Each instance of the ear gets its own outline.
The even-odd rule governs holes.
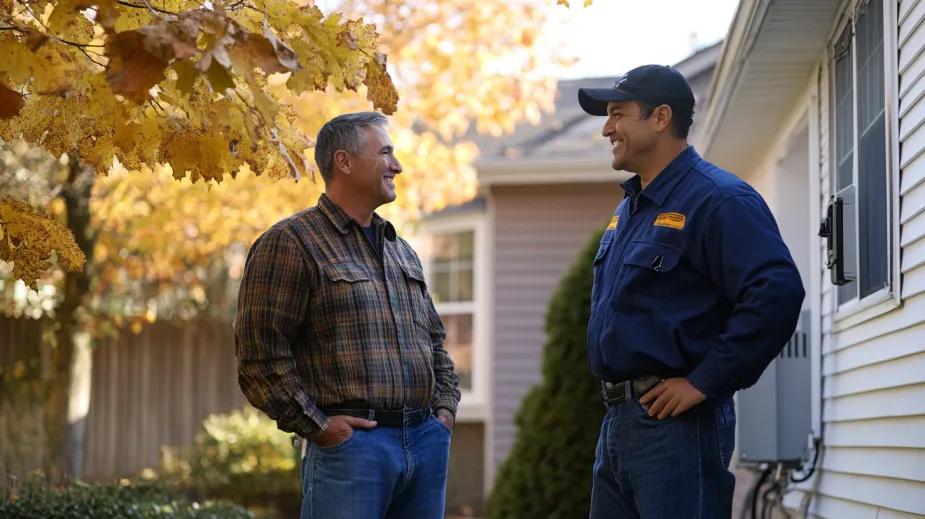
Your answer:
[[[660,133],[669,129],[672,116],[673,113],[671,107],[667,105],[660,105],[654,109],[652,116],[656,131]]]
[[[334,154],[333,161],[336,169],[338,169],[349,175],[351,167],[351,162],[349,153],[344,150],[337,150]]]

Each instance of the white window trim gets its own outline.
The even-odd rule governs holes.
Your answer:
[[[839,305],[837,288],[831,291],[832,306],[835,310],[833,318],[835,331],[841,331],[889,312],[901,306],[901,280],[900,267],[901,249],[899,241],[900,232],[899,217],[899,193],[898,90],[897,47],[896,2],[892,0],[883,0],[884,46],[885,136],[887,144],[887,212],[889,220],[888,237],[889,247],[890,285],[861,299],[856,298]],[[834,94],[835,88],[833,64],[831,50],[840,35],[863,0],[850,0],[843,3],[839,17],[830,35],[828,49],[825,55],[825,62],[830,80],[828,93],[829,113],[829,172],[832,185],[830,191],[834,192],[835,173],[834,168],[835,125]],[[857,97],[856,74],[856,60],[853,60],[853,97]],[[858,150],[855,143],[854,162],[854,175],[857,175]],[[855,102],[853,113],[856,130],[857,107]],[[852,40],[852,53],[856,52],[856,42]],[[858,247],[861,240],[855,240]]]
[[[472,374],[472,390],[463,389],[456,422],[486,422],[489,418],[489,386],[491,374],[488,345],[490,338],[489,316],[487,310],[487,300],[490,295],[488,283],[488,257],[489,244],[485,214],[480,212],[448,217],[421,223],[421,234],[429,238],[436,234],[460,232],[470,230],[474,232],[473,291],[473,301],[467,302],[434,303],[438,313],[448,315],[472,312],[473,317]],[[425,277],[430,287],[431,258],[428,257],[424,263]]]
[[[810,307],[811,391],[811,423],[812,433],[815,438],[822,438],[822,297],[816,295],[822,293],[822,283],[827,282],[823,261],[820,251],[822,247],[812,226],[810,226],[810,237],[812,246],[810,252],[810,277],[809,281]],[[823,216],[823,204],[821,196],[822,187],[821,148],[819,144],[821,140],[820,115],[821,83],[825,58],[813,72],[812,86],[808,96],[809,169],[810,187],[810,214],[818,219]]]

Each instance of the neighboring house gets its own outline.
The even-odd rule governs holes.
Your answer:
[[[925,125],[925,0],[742,0],[716,67],[709,111],[700,128],[699,148],[706,158],[730,170],[754,185],[768,201],[802,274],[807,292],[805,307],[811,319],[813,433],[823,445],[814,477],[786,495],[784,502],[794,511],[816,517],[849,518],[919,517],[925,515]],[[844,250],[836,256],[846,284],[833,285],[826,240],[818,238],[819,225],[835,194],[845,214],[841,234]]]
[[[560,81],[554,112],[543,117],[539,125],[521,125],[512,136],[476,139],[482,156],[476,163],[481,196],[472,202],[449,208],[425,218],[421,225],[421,249],[430,288],[448,331],[447,345],[462,377],[463,396],[454,443],[454,455],[448,498],[450,504],[476,503],[477,509],[492,482],[498,465],[508,454],[516,435],[514,416],[526,391],[541,380],[540,365],[545,336],[544,321],[551,293],[596,229],[604,227],[623,196],[620,181],[628,177],[610,169],[611,146],[601,134],[604,118],[587,116],[577,104],[578,87],[612,87],[615,77]],[[706,93],[720,48],[719,44],[701,50],[675,66],[688,78],[696,95],[698,116],[706,112]]]

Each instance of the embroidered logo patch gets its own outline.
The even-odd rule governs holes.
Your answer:
[[[606,229],[608,231],[616,229],[619,222],[619,216],[615,215],[614,215],[611,219]]]
[[[656,226],[666,227],[680,230],[684,228],[686,219],[685,215],[675,212],[669,212],[667,213],[662,213],[658,215],[653,225]]]

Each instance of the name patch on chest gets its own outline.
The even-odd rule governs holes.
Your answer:
[[[655,220],[654,226],[666,227],[678,230],[684,229],[686,219],[685,215],[675,212],[660,213]]]
[[[619,222],[619,216],[615,215],[614,215],[611,219],[606,229],[608,231],[616,229]]]

